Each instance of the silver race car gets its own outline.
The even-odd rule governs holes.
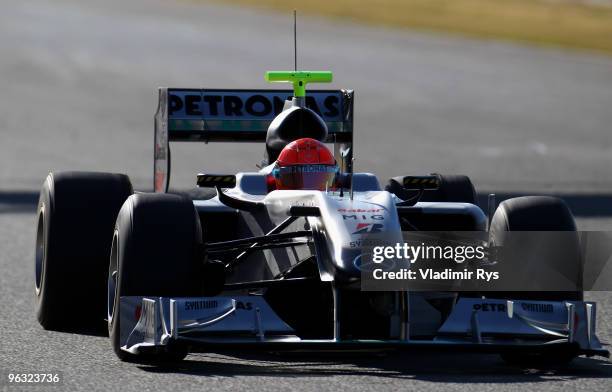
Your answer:
[[[542,231],[577,232],[573,217],[563,201],[549,197],[523,197],[492,204],[486,215],[477,205],[474,186],[466,176],[438,175],[392,177],[384,189],[373,174],[353,172],[353,90],[304,90],[307,83],[331,81],[331,72],[267,72],[269,82],[293,82],[294,90],[159,89],[159,105],[155,116],[154,193],[134,192],[127,175],[83,172],[50,173],[42,187],[38,209],[35,273],[38,320],[45,329],[85,332],[108,328],[113,350],[122,361],[162,361],[183,359],[190,350],[391,350],[442,349],[500,353],[507,361],[568,361],[579,355],[608,355],[595,334],[596,304],[583,301],[582,290],[546,291],[411,290],[409,286],[392,290],[363,290],[363,278],[374,265],[363,258],[368,237],[387,244],[401,244],[418,232],[448,231],[485,233],[487,246],[500,245],[509,231]],[[197,189],[187,192],[169,192],[170,168],[170,141],[212,142],[265,142],[266,158],[258,171],[233,174],[197,174]],[[334,145],[328,156],[325,143]]]

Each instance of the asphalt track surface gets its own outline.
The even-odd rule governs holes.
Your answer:
[[[0,2],[0,305],[0,371],[63,371],[68,390],[332,390],[548,390],[571,389],[611,390],[612,365],[605,359],[580,359],[568,368],[528,369],[506,366],[496,356],[455,354],[345,355],[195,354],[179,365],[163,368],[120,363],[113,355],[107,338],[42,331],[34,319],[33,274],[35,205],[39,186],[48,171],[70,169],[127,172],[138,189],[151,189],[152,165],[152,116],[156,106],[156,86],[246,88],[265,88],[264,70],[292,68],[291,17],[195,2],[77,1],[33,2]],[[582,229],[612,230],[612,58],[597,55],[374,28],[303,17],[299,23],[299,67],[335,71],[335,86],[356,89],[356,170],[374,172],[382,178],[407,173],[464,173],[472,176],[482,200],[489,191],[502,196],[557,193],[569,203]],[[206,145],[186,144],[173,147],[173,185],[178,188],[192,186],[197,171],[228,172],[254,169],[264,153],[262,145]],[[590,298],[599,301],[598,332],[604,342],[612,337],[612,296],[608,293],[590,293]]]

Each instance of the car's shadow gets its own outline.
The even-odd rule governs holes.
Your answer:
[[[200,376],[231,377],[241,376],[294,377],[363,376],[379,378],[409,379],[436,382],[471,383],[511,383],[565,381],[573,379],[596,378],[612,378],[612,363],[605,359],[579,358],[568,365],[544,368],[522,367],[507,365],[497,355],[488,355],[459,353],[447,354],[418,352],[420,353],[399,353],[380,355],[364,354],[333,354],[329,353],[301,354],[234,353],[221,355],[215,354],[192,354],[184,361],[162,366],[139,366],[143,371],[155,373],[175,373]]]

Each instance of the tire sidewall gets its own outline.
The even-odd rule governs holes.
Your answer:
[[[37,210],[37,233],[42,218],[42,238],[39,239],[43,241],[42,248],[36,252],[42,252],[34,257],[40,256],[42,260],[35,260],[35,263],[40,262],[40,272],[38,277],[37,265],[35,264],[35,283],[36,315],[39,323],[46,327],[53,327],[50,317],[50,313],[51,309],[56,309],[61,312],[62,307],[54,306],[54,302],[58,302],[58,297],[61,293],[48,290],[48,275],[55,273],[54,269],[47,266],[49,251],[50,237],[53,212],[53,184],[52,177],[50,174],[45,181],[39,199]],[[36,280],[39,280],[39,288],[36,287]]]

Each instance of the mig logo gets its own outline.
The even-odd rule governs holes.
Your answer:
[[[356,232],[355,230],[352,234],[376,233],[381,232],[384,226],[383,224],[377,223],[359,223],[356,227]]]

